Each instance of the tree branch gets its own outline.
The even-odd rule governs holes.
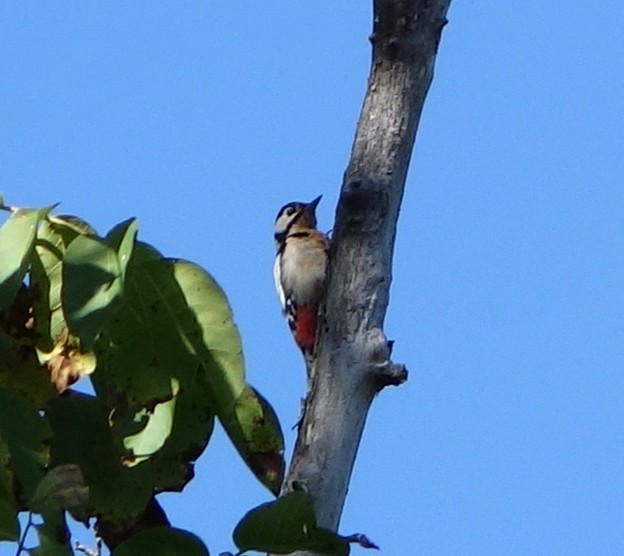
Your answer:
[[[320,324],[316,356],[310,371],[310,390],[286,485],[289,490],[294,482],[306,489],[313,499],[319,525],[335,530],[338,526],[357,450],[369,408],[376,393],[387,385],[399,385],[407,379],[406,367],[390,362],[391,345],[384,336],[382,328],[388,303],[396,225],[415,136],[425,98],[433,76],[434,61],[450,0],[374,0],[374,20],[371,38],[373,50],[371,71],[349,163],[344,178],[336,214],[325,305]]]

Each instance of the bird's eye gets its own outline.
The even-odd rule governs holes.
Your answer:
[[[295,213],[295,209],[293,207],[289,207],[286,211],[286,215],[289,216],[291,216]]]

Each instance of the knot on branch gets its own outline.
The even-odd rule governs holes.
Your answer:
[[[371,231],[376,229],[387,213],[388,201],[387,188],[377,182],[362,176],[355,175],[345,179],[341,192],[341,196],[339,205],[340,209],[339,219],[349,227],[358,228],[362,231]]]
[[[411,0],[376,0],[373,32],[369,38],[373,46],[375,60],[383,59],[391,62],[400,61],[408,61],[414,58],[421,49],[422,38],[432,39],[437,47],[442,29],[447,22],[446,15],[450,0],[426,0],[422,2],[415,2]]]
[[[395,364],[390,359],[393,343],[387,340],[382,330],[378,328],[373,328],[366,333],[367,339],[366,344],[367,354],[367,358],[371,365],[372,376],[376,392],[381,391],[384,387],[392,385],[396,386],[400,385],[406,381],[408,377],[408,372],[405,366],[401,364]]]
[[[376,391],[380,391],[387,386],[399,386],[408,380],[408,371],[404,364],[396,364],[388,361],[380,365],[375,369],[375,379],[374,377]]]

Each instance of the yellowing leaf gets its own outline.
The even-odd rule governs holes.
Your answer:
[[[69,329],[65,329],[57,340],[51,353],[38,353],[39,359],[41,363],[46,365],[50,374],[50,380],[60,394],[82,377],[92,373],[96,367],[96,358],[93,352],[86,352],[81,350],[78,339],[69,335]]]

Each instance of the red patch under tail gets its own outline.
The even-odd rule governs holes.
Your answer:
[[[312,353],[314,347],[317,322],[317,306],[302,306],[297,309],[296,327],[294,333],[295,340],[299,347],[306,353]]]

